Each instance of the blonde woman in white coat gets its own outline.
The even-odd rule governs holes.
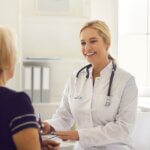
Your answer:
[[[108,26],[104,22],[100,21],[92,21],[85,24],[82,28],[80,32],[81,46],[82,52],[86,60],[91,64],[77,72],[73,73],[73,74],[67,83],[65,88],[60,106],[55,113],[52,118],[45,123],[44,131],[45,133],[52,132],[64,140],[70,140],[77,141],[75,145],[74,149],[79,150],[130,150],[134,149],[132,145],[131,134],[135,123],[137,107],[137,99],[138,93],[137,88],[134,77],[127,72],[116,66],[114,59],[109,55],[108,50],[110,46],[111,42],[110,33]],[[76,126],[76,130],[69,130],[75,122]]]

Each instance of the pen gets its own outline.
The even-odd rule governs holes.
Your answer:
[[[42,135],[42,139],[44,140],[45,139],[52,139],[59,136],[56,135],[48,134],[46,135]]]
[[[54,136],[47,138],[50,139],[57,137],[57,135],[52,135]]]
[[[44,124],[42,122],[40,113],[38,113],[38,122],[40,126],[40,131],[44,128]]]
[[[37,119],[39,126],[40,130],[39,131],[39,137],[41,148],[42,146],[42,139],[41,132],[43,127],[42,124],[40,113],[38,113]]]

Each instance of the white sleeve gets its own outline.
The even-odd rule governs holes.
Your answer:
[[[68,101],[69,86],[70,82],[67,82],[67,84],[63,93],[62,99],[59,107],[56,111],[56,112],[52,117],[52,119],[48,120],[45,121],[47,122],[52,126],[53,126],[55,130],[63,131],[64,130],[69,130],[71,128],[74,123],[74,122],[71,111],[70,112],[70,107]]]
[[[122,95],[121,97],[119,109],[114,121],[112,122],[107,123],[105,126],[100,126],[89,128],[84,129],[80,129],[78,130],[79,136],[79,143],[82,145],[86,145],[90,147],[93,146],[103,146],[109,144],[117,143],[125,140],[131,133],[135,124],[136,119],[137,105],[137,101],[138,93],[137,86],[136,86],[134,78],[132,77],[127,82]]]

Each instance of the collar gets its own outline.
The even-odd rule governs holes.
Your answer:
[[[112,61],[110,61],[109,64],[108,64],[100,71],[99,76],[103,76],[110,72],[111,71],[113,66],[112,65]],[[93,67],[92,67],[90,68],[89,69],[89,77],[92,77]]]

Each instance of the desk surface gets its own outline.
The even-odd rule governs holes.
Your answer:
[[[139,97],[138,102],[138,106],[141,110],[142,111],[150,111],[150,97]]]

